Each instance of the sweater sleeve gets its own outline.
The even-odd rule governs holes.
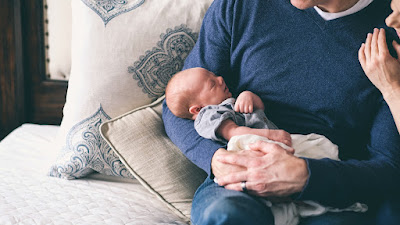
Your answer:
[[[300,200],[312,200],[319,201],[320,203],[337,207],[345,207],[355,202],[370,203],[378,201],[384,197],[387,199],[397,195],[400,188],[400,136],[397,130],[392,116],[386,102],[382,101],[382,105],[379,109],[371,128],[370,135],[370,139],[366,149],[369,153],[369,159],[361,161],[357,160],[337,161],[326,159],[319,160],[313,159],[307,159],[310,176],[306,186],[297,198]]]
[[[226,147],[220,143],[201,137],[194,128],[193,120],[182,119],[175,116],[171,113],[164,100],[163,107],[163,119],[165,127],[166,132],[169,137],[172,141],[185,155],[191,161],[200,168],[203,169],[209,176],[211,173],[211,160],[215,152],[220,148]]]
[[[230,108],[219,105],[210,105],[203,108],[199,113],[194,123],[195,130],[197,131],[199,135],[205,138],[220,142],[226,144],[228,141],[218,135],[217,132],[218,129],[225,120],[230,119],[236,123],[235,119],[236,115],[234,111]]]
[[[226,1],[214,1],[209,8],[204,18],[197,42],[185,62],[184,69],[196,67],[201,67],[210,70],[216,74],[225,76],[225,80],[233,80],[232,76],[227,79],[226,75],[231,76],[230,58],[230,39],[233,4],[231,0]],[[221,144],[204,138],[198,135],[194,128],[193,121],[182,119],[177,117],[172,114],[164,102],[163,109],[163,118],[166,132],[174,144],[195,164],[209,174],[211,174],[211,160],[216,150],[225,146]],[[231,86],[228,82],[227,84],[231,90]]]

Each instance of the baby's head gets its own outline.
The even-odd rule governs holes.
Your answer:
[[[166,89],[166,102],[169,108],[174,115],[181,118],[192,119],[193,121],[203,107],[209,105],[215,105],[219,104],[226,99],[232,97],[232,96],[222,77],[216,75],[208,70],[201,68],[192,68],[180,72],[174,75],[169,82]]]

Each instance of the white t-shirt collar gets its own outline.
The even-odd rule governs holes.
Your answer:
[[[335,19],[349,15],[357,12],[363,9],[369,5],[373,0],[359,0],[354,6],[344,11],[336,13],[333,13],[325,12],[320,9],[316,6],[314,8],[323,19],[327,21]]]

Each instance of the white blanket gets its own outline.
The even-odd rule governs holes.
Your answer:
[[[340,212],[344,211],[365,212],[369,208],[364,204],[356,203],[344,209],[333,208],[331,207],[326,207],[316,202],[312,201],[281,203],[276,204],[269,201],[264,202],[270,207],[275,219],[275,225],[297,225],[301,217],[313,216],[320,215],[327,212]],[[339,160],[338,155],[338,147],[325,137],[321,135],[315,134],[302,135],[292,134],[292,146],[295,150],[294,155],[298,157],[314,158],[317,159],[328,158],[336,160]],[[227,149],[228,151],[249,150],[249,144],[259,141],[263,141],[272,143],[276,143],[286,149],[289,147],[281,143],[273,141],[261,136],[253,135],[241,135],[232,137],[228,144]]]

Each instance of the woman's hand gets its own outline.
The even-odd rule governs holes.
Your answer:
[[[368,34],[366,41],[359,50],[359,60],[363,69],[367,76],[371,81],[381,92],[384,98],[387,99],[396,93],[398,93],[400,88],[400,61],[394,58],[390,55],[386,41],[385,29],[379,29],[375,28],[373,34]],[[400,45],[395,41],[393,41],[393,46],[399,57],[400,55]]]
[[[250,146],[251,150],[242,152],[241,154],[219,154],[214,159],[224,164],[228,164],[244,168],[245,170],[230,173],[227,175],[217,176],[219,185],[223,186],[227,189],[242,191],[241,182],[246,180],[246,187],[249,193],[255,195],[265,197],[284,197],[302,191],[308,179],[309,175],[306,160],[294,156],[281,147],[277,144],[268,143],[260,141]]]

